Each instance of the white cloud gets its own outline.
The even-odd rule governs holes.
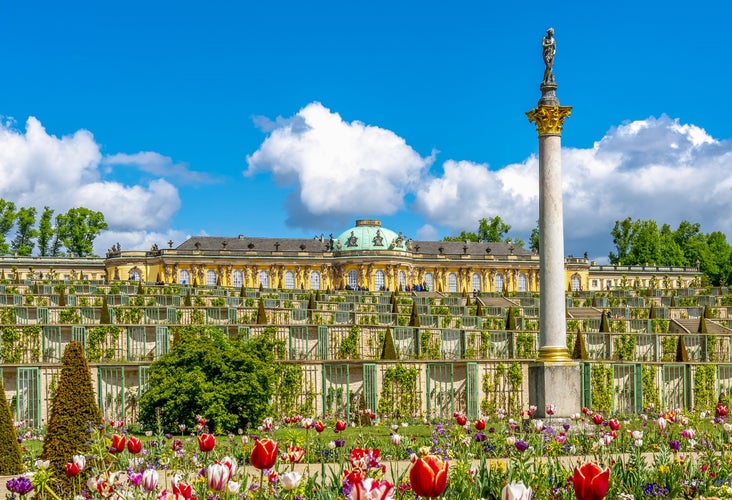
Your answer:
[[[416,231],[415,239],[425,241],[433,241],[439,239],[440,236],[438,230],[433,226],[429,224],[425,224]]]
[[[612,129],[590,149],[563,148],[563,181],[566,248],[576,253],[586,249],[603,253],[609,251],[609,233],[615,221],[627,217],[650,219],[675,226],[682,220],[701,223],[704,232],[719,230],[732,235],[732,220],[728,216],[732,207],[732,141],[716,141],[701,128],[662,116],[627,123]],[[416,193],[414,208],[430,222],[457,232],[476,229],[479,218],[500,215],[516,231],[528,235],[538,216],[538,159],[533,155],[521,163],[491,171],[487,166],[464,161],[445,161],[441,177],[426,179]]]
[[[164,179],[155,179],[143,185],[124,185],[118,182],[103,180],[100,169],[104,161],[98,145],[89,131],[80,130],[71,135],[59,137],[48,134],[38,119],[29,117],[24,132],[13,128],[10,122],[0,123],[0,198],[15,202],[17,206],[37,208],[39,215],[46,204],[60,214],[70,208],[80,206],[103,212],[111,233],[123,234],[131,230],[130,237],[142,243],[146,240],[139,235],[151,230],[159,229],[166,225],[181,205],[177,188]],[[147,159],[147,165],[154,163],[153,159],[166,159],[156,153],[145,153],[145,158],[138,155],[115,155],[118,161],[124,158],[141,161]],[[103,250],[103,242],[94,246],[97,253]],[[155,172],[151,166],[147,172]],[[100,236],[97,241],[101,242],[104,236]]]
[[[404,196],[416,187],[423,173],[433,161],[432,157],[422,158],[400,137],[388,130],[354,121],[349,123],[319,103],[311,103],[299,111],[295,117],[273,121],[259,118],[254,119],[259,126],[271,132],[256,152],[247,157],[248,167],[246,174],[251,175],[261,172],[271,172],[276,182],[283,186],[295,186],[295,191],[288,203],[289,224],[310,227],[324,216],[343,219],[359,214],[392,214],[404,207]]]
[[[95,241],[95,250],[98,255],[105,255],[106,250],[111,248],[114,245],[119,244],[122,250],[147,250],[156,245],[161,249],[165,249],[169,248],[169,241],[173,242],[172,248],[175,248],[190,237],[185,232],[171,229],[166,231],[159,232],[149,231],[122,231],[110,230],[102,232]]]
[[[189,170],[188,165],[184,163],[174,163],[172,158],[160,154],[156,152],[145,151],[134,154],[120,153],[104,157],[102,161],[102,165],[107,166],[131,166],[156,176],[174,178],[181,182],[189,184],[210,184],[218,181],[206,173],[193,171]]]

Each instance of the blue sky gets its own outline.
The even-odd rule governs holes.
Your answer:
[[[721,231],[732,237],[732,145],[730,141],[728,88],[732,78],[727,24],[732,15],[729,3],[693,4],[670,1],[595,3],[589,2],[299,2],[73,1],[0,2],[0,75],[0,197],[24,206],[50,206],[62,211],[79,205],[103,211],[111,227],[95,245],[99,254],[116,241],[125,249],[140,249],[197,234],[299,237],[345,230],[356,218],[379,217],[389,227],[415,238],[431,239],[476,228],[478,218],[499,215],[513,227],[510,235],[527,239],[538,213],[537,136],[524,113],[536,105],[543,68],[540,41],[549,25],[556,29],[557,51],[554,68],[562,104],[575,107],[564,134],[565,253],[601,259],[612,249],[610,231],[615,219],[650,218],[676,226],[682,219],[701,223],[704,232]]]

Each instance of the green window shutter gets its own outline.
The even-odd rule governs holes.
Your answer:
[[[81,326],[74,325],[72,328],[72,340],[81,343],[84,349],[84,352],[86,356],[87,342],[87,330],[85,326]]]
[[[178,320],[177,315],[177,309],[174,307],[169,307],[167,308],[166,309],[166,323],[171,324],[177,324]]]
[[[60,363],[62,355],[61,332],[59,326],[42,326],[42,358],[43,362],[56,363]]]
[[[634,364],[634,412],[638,414],[642,413],[643,409],[642,368],[642,364]]]
[[[328,326],[323,325],[319,325],[317,330],[318,338],[318,359],[323,360],[330,359],[329,348],[329,330]]]
[[[16,374],[16,419],[20,421],[27,420],[30,426],[39,427],[41,423],[41,404],[40,381],[40,368],[32,367],[33,368],[19,367]]]
[[[249,340],[250,338],[250,327],[248,326],[238,326],[237,332],[238,338],[243,339]]]
[[[684,365],[685,373],[684,372],[685,378],[684,388],[685,400],[686,408],[690,409],[693,408],[694,403],[693,398],[693,381],[692,366],[689,364]]]
[[[140,397],[146,392],[148,388],[149,376],[149,366],[142,366],[142,365],[138,367],[138,397]]]
[[[365,401],[368,408],[375,412],[377,411],[378,403],[377,364],[373,363],[365,363],[362,365],[363,373],[363,392]]]
[[[230,324],[237,324],[238,322],[238,309],[234,307],[229,307],[227,312],[228,322]]]
[[[479,402],[480,390],[480,372],[478,364],[475,362],[468,362],[466,365],[466,387],[467,409],[467,417],[472,420],[475,420],[479,418],[480,410]]]
[[[40,324],[45,324],[49,323],[49,315],[48,308],[46,307],[38,307],[36,312],[37,316],[37,323]]]
[[[582,405],[583,407],[592,408],[591,387],[591,365],[588,363],[580,363],[581,369]]]
[[[165,354],[169,353],[169,334],[167,326],[156,326],[155,333],[156,333],[155,354],[155,359],[158,359]]]

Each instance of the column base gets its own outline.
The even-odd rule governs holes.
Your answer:
[[[581,377],[580,364],[576,362],[536,362],[529,365],[529,403],[537,407],[535,416],[539,418],[546,418],[546,404],[555,405],[554,416],[560,418],[568,418],[574,413],[581,412]]]

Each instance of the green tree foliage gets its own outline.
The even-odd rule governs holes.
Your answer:
[[[47,434],[43,446],[42,458],[50,461],[55,477],[62,481],[68,481],[65,472],[65,464],[71,462],[74,454],[89,454],[89,429],[102,424],[102,416],[97,404],[94,390],[92,385],[90,369],[84,356],[84,351],[81,343],[73,341],[67,346],[62,359],[62,367],[57,390],[52,400]]]
[[[465,241],[478,242],[482,241],[489,242],[501,242],[511,240],[505,236],[510,232],[511,226],[505,223],[500,216],[495,216],[487,219],[485,218],[479,220],[477,233],[463,231],[457,236],[448,236],[443,238],[444,241]],[[517,239],[513,239],[514,242],[523,246],[523,242]]]
[[[706,282],[715,285],[725,285],[732,281],[732,246],[728,243],[724,234],[718,231],[707,234],[702,233],[700,224],[682,221],[675,231],[666,223],[659,228],[656,222],[651,220],[634,220],[629,217],[621,221],[616,221],[611,233],[616,250],[609,253],[609,258],[612,264],[635,265],[684,266],[694,267],[698,264]]]
[[[20,208],[17,213],[16,218],[17,223],[16,234],[11,245],[12,250],[19,255],[24,256],[30,256],[35,244],[35,239],[38,235],[38,230],[35,229],[36,219],[36,207],[29,208]]]
[[[416,302],[413,302],[412,305],[409,322],[409,326],[415,327],[419,327],[421,326],[420,319],[418,313]]]
[[[265,310],[263,298],[261,297],[260,296],[256,317],[256,324],[267,324],[267,315]]]
[[[239,428],[245,429],[257,425],[270,411],[269,405],[276,371],[280,369],[274,361],[275,342],[273,335],[266,332],[251,339],[229,339],[218,328],[201,325],[177,327],[175,339],[170,352],[151,365],[149,373],[149,387],[140,400],[140,420],[146,428],[155,428],[158,416],[165,431],[174,431],[180,423],[194,427],[196,414],[204,415],[215,432],[234,431]]]
[[[532,229],[529,240],[529,249],[533,251],[538,253],[540,248],[540,239],[539,226],[539,222],[537,219],[537,226]]]
[[[47,256],[51,255],[51,244],[55,231],[52,223],[52,219],[54,211],[47,206],[45,206],[39,221],[37,237],[37,241],[38,251],[40,256]]]
[[[5,254],[9,252],[9,245],[7,242],[7,235],[14,225],[16,216],[16,208],[14,203],[1,199],[0,200],[0,254]]]
[[[105,294],[102,298],[102,301],[100,317],[100,324],[104,325],[105,324],[111,324],[111,317],[109,311],[107,296]]]
[[[2,401],[0,401],[0,475],[15,475],[23,472],[21,448],[18,442],[17,437],[13,423],[14,421],[7,401],[5,398],[5,390],[2,376],[0,376],[0,394]]]
[[[101,212],[96,212],[83,207],[69,209],[66,214],[57,216],[57,232],[61,241],[68,252],[72,253],[78,256],[85,256],[92,253],[94,239],[100,232],[108,227]]]

